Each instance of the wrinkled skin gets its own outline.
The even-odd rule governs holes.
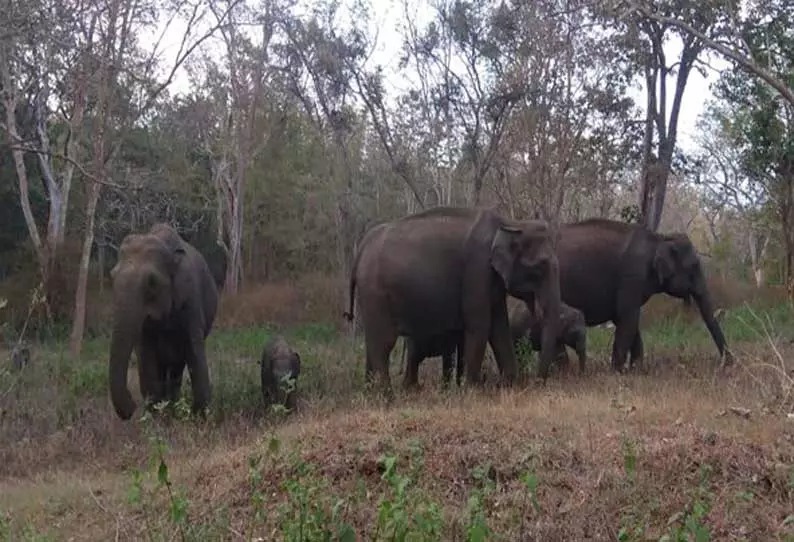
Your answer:
[[[299,354],[292,349],[284,337],[277,335],[270,339],[264,347],[260,363],[261,367],[261,382],[264,401],[268,405],[274,403],[281,404],[294,411],[296,394],[294,389],[290,390],[286,389],[287,384],[283,379],[292,379],[296,381],[300,373],[301,360]]]
[[[622,372],[630,352],[630,367],[643,362],[643,344],[639,329],[640,309],[652,295],[662,293],[695,303],[725,363],[732,361],[722,330],[714,317],[714,310],[700,262],[695,249],[688,237],[683,234],[664,235],[651,232],[638,225],[603,219],[592,219],[562,226],[557,246],[562,301],[582,311],[588,327],[611,321],[615,326],[612,356],[612,368]]]
[[[453,372],[453,367],[456,367],[456,383],[460,386],[463,373],[462,359],[461,354],[463,350],[462,342],[463,337],[461,332],[451,332],[446,334],[430,337],[419,340],[407,336],[405,340],[406,374],[407,380],[410,367],[416,367],[417,373],[419,364],[426,358],[442,356],[442,378],[444,386],[448,386]],[[410,381],[403,384],[410,388]]]
[[[211,398],[211,387],[205,351],[205,340],[212,328],[217,308],[218,294],[214,280],[202,255],[167,224],[156,224],[148,233],[127,235],[120,246],[118,264],[112,269],[114,319],[109,361],[111,401],[118,416],[126,421],[133,415],[136,405],[127,387],[127,371],[132,350],[136,351],[140,389],[145,402],[150,405],[161,401],[178,399],[185,367],[190,371],[193,395],[192,407],[194,413],[203,413]]]
[[[579,367],[580,373],[584,373],[586,364],[586,327],[584,315],[579,310],[561,302],[558,332],[556,339],[556,361],[566,367],[569,362],[566,346],[575,350],[579,361]],[[540,351],[541,347],[542,325],[542,318],[538,311],[530,311],[526,304],[522,302],[508,303],[512,306],[509,315],[511,334],[514,346],[522,336],[528,338],[533,351]]]
[[[508,221],[491,210],[439,207],[373,227],[363,238],[358,249],[350,280],[350,307],[345,317],[352,319],[356,288],[365,334],[367,379],[379,375],[382,389],[389,398],[392,392],[388,368],[389,355],[398,336],[410,337],[421,344],[433,337],[459,333],[463,336],[462,358],[468,384],[481,384],[482,363],[487,343],[491,345],[504,384],[511,385],[517,374],[517,365],[511,341],[506,304],[507,293],[531,303],[537,300],[550,316],[544,323],[540,374],[545,380],[554,350],[556,317],[559,313],[559,290],[557,262],[548,225],[541,221]],[[417,385],[417,364],[415,356],[408,365],[404,383],[408,388]]]

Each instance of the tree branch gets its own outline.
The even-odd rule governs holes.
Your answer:
[[[794,106],[794,91],[772,73],[760,65],[750,56],[746,56],[740,52],[721,43],[709,37],[689,24],[676,18],[665,16],[653,11],[650,8],[633,3],[631,9],[649,19],[665,24],[676,27],[700,40],[706,46],[720,53],[751,74],[755,75],[779,92],[784,99]]]

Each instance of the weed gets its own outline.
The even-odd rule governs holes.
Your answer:
[[[660,542],[708,542],[711,538],[711,531],[704,521],[710,510],[710,493],[708,489],[708,479],[712,470],[709,466],[705,465],[700,468],[700,482],[693,499],[684,512],[677,513],[668,523],[672,524],[669,533],[660,538]]]
[[[625,476],[630,482],[634,482],[636,475],[637,455],[635,442],[625,434],[624,434],[622,438],[623,463]]]
[[[397,458],[393,455],[385,455],[379,460],[384,470],[381,479],[386,481],[391,491],[391,495],[382,498],[379,504],[375,540],[393,540],[402,542],[408,540],[439,540],[441,535],[442,519],[440,506],[435,502],[429,499],[420,490],[413,490],[411,477],[397,472]],[[419,448],[414,448],[415,453]]]

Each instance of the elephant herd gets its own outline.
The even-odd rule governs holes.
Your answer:
[[[622,372],[628,358],[629,365],[642,364],[643,344],[639,329],[640,309],[651,296],[660,292],[695,303],[723,359],[730,361],[725,339],[716,319],[697,252],[686,234],[656,234],[640,226],[600,218],[562,225],[555,233],[544,220],[510,220],[489,209],[439,207],[371,227],[359,244],[350,274],[348,321],[353,319],[356,300],[365,335],[365,374],[368,380],[378,379],[385,395],[392,396],[388,359],[399,336],[406,339],[405,387],[416,387],[419,365],[425,357],[443,356],[443,382],[448,383],[455,368],[457,382],[480,383],[486,345],[490,345],[503,383],[510,386],[519,374],[514,345],[520,336],[527,336],[534,351],[540,351],[539,376],[546,380],[553,359],[567,360],[565,346],[575,349],[582,371],[586,360],[586,328],[611,321],[615,327],[611,368]],[[118,417],[129,420],[136,406],[127,387],[127,369],[132,350],[136,351],[141,394],[148,403],[178,398],[185,365],[191,376],[194,412],[202,412],[210,400],[210,381],[204,345],[216,315],[219,294],[205,259],[170,226],[158,223],[148,233],[127,235],[120,248],[118,264],[112,269],[114,318],[110,352],[110,395]],[[265,345],[261,358],[262,390],[267,399],[274,399],[283,378],[298,378],[301,357],[279,336]],[[277,397],[290,405],[293,395]]]

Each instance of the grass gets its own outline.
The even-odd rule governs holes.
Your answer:
[[[80,360],[70,359],[59,342],[36,345],[31,365],[18,374],[0,368],[0,539],[17,540],[583,540],[794,540],[794,432],[791,363],[794,313],[785,305],[760,309],[740,306],[728,310],[721,325],[738,361],[728,372],[715,372],[716,349],[695,314],[677,311],[644,323],[647,372],[617,376],[607,370],[612,331],[593,327],[588,334],[590,362],[587,375],[555,373],[544,387],[531,379],[511,390],[440,389],[440,360],[427,360],[420,369],[421,392],[405,393],[399,389],[398,362],[391,363],[397,399],[389,406],[364,390],[362,340],[332,325],[306,323],[282,329],[272,326],[218,328],[208,341],[214,397],[208,421],[193,420],[180,408],[167,415],[147,415],[126,423],[115,418],[107,397],[107,338],[90,339]],[[302,356],[299,411],[286,416],[267,411],[262,403],[257,360],[268,335],[282,331]],[[137,390],[134,370],[130,371],[130,387]],[[402,357],[399,344],[391,359]]]

